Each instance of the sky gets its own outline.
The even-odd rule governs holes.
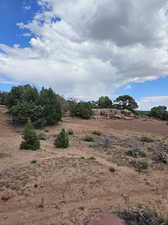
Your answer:
[[[167,0],[152,0],[148,1],[144,0],[139,1],[131,0],[14,0],[0,0],[0,91],[10,90],[11,86],[30,83],[38,88],[43,86],[47,87],[51,87],[58,93],[68,98],[73,97],[79,99],[96,100],[101,96],[108,96],[114,99],[119,95],[127,94],[133,96],[138,102],[141,110],[147,110],[156,105],[164,105],[168,106],[168,92],[167,88],[168,80],[168,5]]]

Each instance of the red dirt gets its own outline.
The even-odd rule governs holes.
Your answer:
[[[164,122],[153,120],[146,120],[140,119],[128,121],[118,120],[113,121],[107,120],[103,121],[89,120],[87,121],[78,119],[66,118],[60,125],[47,128],[48,132],[43,131],[47,136],[47,141],[41,141],[41,149],[37,151],[23,151],[19,150],[21,139],[20,129],[13,128],[7,121],[10,117],[1,110],[0,117],[0,187],[0,225],[86,225],[91,224],[97,219],[106,214],[111,215],[111,213],[130,207],[136,207],[142,205],[151,208],[157,208],[160,212],[167,213],[168,198],[168,182],[167,171],[168,165],[163,165],[158,170],[151,158],[147,159],[152,166],[146,173],[139,173],[132,167],[127,165],[130,159],[125,157],[124,151],[129,148],[131,142],[134,145],[138,143],[148,149],[150,144],[141,144],[136,138],[145,135],[151,136],[155,139],[158,146],[163,142],[167,146],[167,138],[168,127]],[[53,135],[57,134],[63,127],[67,129],[72,128],[75,134],[70,137],[70,147],[66,149],[56,149],[53,144],[54,139]],[[92,130],[98,130],[102,132],[102,137],[95,137],[95,144],[107,137],[112,139],[113,145],[107,150],[102,149],[100,145],[97,149],[88,146],[92,143],[87,143],[81,140],[86,135],[92,135]],[[109,172],[111,167],[115,168],[115,173]],[[37,163],[30,163],[35,159]],[[155,146],[155,142],[150,145]],[[130,144],[126,147],[127,142]]]

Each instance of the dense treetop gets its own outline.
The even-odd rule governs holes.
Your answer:
[[[47,125],[52,125],[60,121],[64,112],[69,111],[72,116],[76,116],[85,119],[89,119],[94,114],[92,109],[101,108],[106,108],[125,109],[129,110],[133,112],[138,108],[138,105],[134,98],[128,95],[119,96],[113,101],[107,96],[102,96],[96,101],[92,101],[88,102],[84,101],[77,102],[76,100],[72,99],[66,100],[61,96],[57,94],[50,88],[42,88],[40,91],[36,88],[29,85],[20,85],[12,88],[10,92],[0,92],[0,104],[7,106],[13,118],[13,121],[17,122],[26,123],[30,119],[35,127],[38,128],[43,127]],[[147,115],[163,120],[168,120],[168,114],[166,106],[157,106],[152,108],[150,112],[145,112],[139,111],[139,114],[143,115]]]

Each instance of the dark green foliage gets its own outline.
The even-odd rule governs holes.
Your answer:
[[[101,136],[103,134],[99,131],[96,130],[91,133],[97,136]]]
[[[98,101],[98,107],[101,108],[112,108],[112,103],[111,99],[107,96],[101,96]]]
[[[64,130],[66,129],[62,129],[60,133],[56,136],[56,138],[54,142],[54,145],[58,148],[67,148],[69,145],[69,140],[68,133]]]
[[[89,103],[85,102],[79,102],[75,107],[74,112],[75,116],[80,117],[84,119],[90,119],[93,114],[91,105]]]
[[[142,172],[148,169],[149,167],[148,163],[145,161],[132,161],[131,163],[135,168],[138,172]]]
[[[154,140],[153,139],[149,137],[144,136],[140,138],[140,141],[148,143],[154,142]]]
[[[86,135],[83,139],[83,141],[90,142],[94,142],[94,141],[93,137],[92,137],[88,135]]]
[[[51,88],[49,89],[42,88],[42,89],[39,93],[36,88],[34,88],[29,85],[27,85],[23,86],[13,87],[11,91],[8,95],[8,99],[7,103],[9,110],[11,113],[13,117],[13,121],[16,122],[26,123],[29,117],[36,128],[41,128],[47,125],[52,125],[56,123],[61,120],[62,114],[62,109],[60,101],[61,101],[61,97],[55,94]]]
[[[126,225],[168,225],[168,221],[160,216],[155,212],[150,211],[152,210],[139,209],[135,209],[137,210],[132,210],[120,212],[119,215],[123,220],[125,220]]]
[[[0,90],[0,105],[6,105],[8,100],[8,93],[6,92],[1,92]]]
[[[8,98],[7,104],[9,108],[10,108],[15,105],[16,105],[20,102],[37,102],[38,100],[39,94],[36,88],[34,88],[29,85],[23,85],[25,86],[21,86],[13,87],[9,93]]]
[[[71,99],[67,101],[68,106],[68,110],[69,110],[71,116],[76,116],[76,109],[77,103],[75,99]]]
[[[90,104],[92,109],[94,109],[99,108],[98,103],[97,101],[89,101],[88,103]]]
[[[62,110],[58,95],[55,94],[51,88],[47,89],[43,88],[42,89],[40,92],[39,104],[43,106],[44,110],[44,112],[43,116],[45,119],[47,123],[47,125],[52,125],[61,120],[62,116]]]
[[[161,162],[167,164],[168,162],[168,154],[165,152],[158,152],[156,155],[156,161]]]
[[[124,96],[120,96],[114,101],[117,103],[118,107],[118,109],[127,109],[131,111],[133,111],[138,108],[138,105],[134,99],[134,98],[128,95],[122,95]]]
[[[30,120],[29,120],[26,125],[23,133],[23,137],[24,141],[23,140],[20,146],[20,149],[31,150],[36,150],[40,148],[40,143],[39,139],[34,130],[32,124]]]
[[[153,107],[150,112],[150,116],[151,116],[158,119],[163,120],[168,120],[168,116],[167,107],[165,106],[156,106],[158,107]]]
[[[128,156],[136,158],[141,157],[146,157],[146,153],[143,151],[139,149],[133,149],[126,152],[126,153]]]
[[[32,122],[36,122],[42,117],[44,112],[44,108],[40,105],[38,105],[34,102],[30,102],[22,101],[24,102],[19,102],[15,105],[10,108],[10,112],[12,113],[13,118],[14,118],[19,121],[23,123],[27,122],[28,118],[30,118]]]

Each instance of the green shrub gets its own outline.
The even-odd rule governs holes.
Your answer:
[[[155,106],[157,107],[153,107],[150,112],[150,116],[151,116],[157,119],[164,120],[168,120],[168,114],[167,107],[165,106]]]
[[[91,133],[98,136],[101,136],[103,134],[99,131],[96,130]]]
[[[144,136],[140,138],[140,141],[148,143],[154,142],[154,140],[153,139],[149,137]]]
[[[112,108],[112,100],[107,96],[101,96],[98,101],[98,107],[101,108]]]
[[[133,149],[126,152],[127,155],[135,158],[142,157],[146,157],[146,153],[143,151],[139,149]]]
[[[79,102],[75,107],[74,112],[75,116],[82,117],[80,118],[86,119],[90,119],[93,114],[92,108],[90,104],[86,102]]]
[[[119,217],[123,219],[125,221],[126,225],[168,225],[168,220],[164,218],[157,213],[147,209],[133,209],[135,210],[124,211],[119,213]]]
[[[88,135],[86,135],[83,139],[83,141],[90,142],[94,142],[94,138]]]
[[[161,162],[167,164],[168,162],[168,154],[165,152],[160,152],[156,154],[156,161]]]
[[[56,136],[56,138],[54,142],[54,145],[58,148],[67,148],[69,145],[69,140],[68,133],[64,130],[66,129],[62,129],[60,133]]]
[[[72,129],[68,129],[68,131],[67,131],[69,135],[73,135],[74,133]]]
[[[135,168],[138,172],[142,172],[148,169],[149,167],[148,163],[145,161],[132,161],[131,163]]]
[[[61,120],[62,116],[62,109],[61,100],[60,102],[61,97],[55,93],[54,92],[51,88],[48,89],[42,88],[40,92],[35,88],[34,88],[29,85],[25,85],[23,86],[13,87],[10,92],[9,91],[7,105],[10,113],[12,114],[13,122],[22,123],[26,123],[28,120],[30,118],[35,128],[41,128],[47,125],[51,125],[55,124]]]
[[[29,120],[26,125],[23,133],[23,137],[24,141],[23,140],[20,146],[20,149],[31,150],[36,150],[40,148],[40,143],[39,139],[34,130],[32,124],[30,120]]]

